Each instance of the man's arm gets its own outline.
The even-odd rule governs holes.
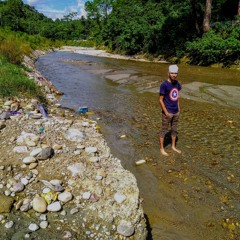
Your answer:
[[[166,108],[163,99],[164,101],[164,95],[160,95],[159,99],[160,105],[163,111],[167,117],[169,116],[168,112]]]

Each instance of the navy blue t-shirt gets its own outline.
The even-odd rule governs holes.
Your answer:
[[[181,86],[177,80],[176,80],[172,83],[167,80],[165,80],[160,86],[160,95],[164,95],[164,99],[163,100],[166,108],[168,112],[174,114],[178,112],[179,111],[178,106],[179,91],[181,90]]]

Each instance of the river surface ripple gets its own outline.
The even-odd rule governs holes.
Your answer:
[[[113,154],[122,160],[122,165],[136,176],[144,209],[149,226],[149,239],[172,240],[203,240],[240,239],[239,230],[240,219],[239,190],[240,141],[239,130],[240,110],[238,101],[240,81],[236,72],[229,70],[195,67],[180,65],[179,80],[183,86],[181,105],[181,116],[179,124],[179,136],[177,144],[182,151],[181,155],[171,152],[169,135],[166,139],[166,151],[170,153],[169,157],[160,156],[158,136],[161,122],[161,111],[158,101],[158,89],[160,84],[167,76],[167,64],[138,62],[105,58],[62,52],[56,52],[40,57],[36,63],[37,69],[61,91],[64,92],[61,102],[62,106],[76,110],[82,106],[86,106],[96,114],[91,117],[95,119],[100,118],[99,123],[110,148]],[[135,162],[141,159],[147,160],[147,164],[136,166]],[[120,138],[124,134],[128,138]]]

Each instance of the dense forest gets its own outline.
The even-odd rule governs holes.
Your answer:
[[[4,36],[3,31],[11,31],[27,35],[28,36],[43,37],[55,41],[71,41],[71,44],[79,44],[79,42],[90,41],[94,42],[96,46],[104,46],[111,51],[129,55],[142,54],[150,58],[162,58],[177,62],[184,57],[191,64],[205,65],[207,66],[216,63],[222,63],[225,67],[234,64],[239,64],[240,48],[240,0],[234,0],[135,0],[94,0],[86,2],[85,7],[87,13],[86,17],[77,17],[77,13],[73,12],[61,19],[53,20],[36,11],[35,8],[25,4],[20,0],[2,0],[0,3],[0,24],[1,28],[0,39],[4,41]]]

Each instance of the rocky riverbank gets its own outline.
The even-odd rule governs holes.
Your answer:
[[[25,64],[31,71],[27,73],[29,77],[45,88],[47,98],[49,102],[48,106],[43,106],[34,99],[19,99],[1,100],[0,105],[2,112],[0,116],[0,135],[1,141],[0,150],[1,154],[0,163],[0,226],[1,234],[0,239],[117,239],[146,239],[146,224],[135,177],[121,166],[121,161],[112,155],[100,131],[97,123],[88,119],[87,114],[80,115],[66,109],[62,109],[57,102],[56,95],[62,94],[34,68],[34,60],[44,52],[39,51],[31,58],[25,58]]]

